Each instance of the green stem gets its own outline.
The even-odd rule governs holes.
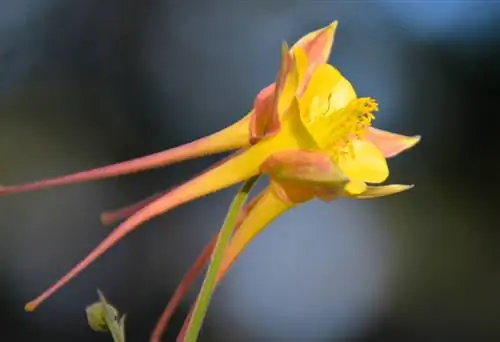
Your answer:
[[[104,318],[109,331],[113,338],[114,342],[125,342],[125,333],[124,329],[125,315],[120,318],[115,316],[115,314],[111,311],[110,307],[105,298],[102,292],[98,289],[98,295],[102,304],[104,312]]]
[[[218,235],[217,241],[212,256],[211,262],[207,271],[190,320],[186,332],[184,342],[196,342],[212,296],[213,294],[217,278],[226,248],[233,234],[238,216],[242,208],[248,197],[250,191],[259,177],[255,176],[245,182],[245,183],[236,195],[231,204],[223,225]]]

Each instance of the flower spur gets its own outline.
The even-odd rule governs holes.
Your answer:
[[[252,239],[278,216],[296,205],[315,198],[330,201],[341,196],[351,198],[373,198],[401,192],[412,187],[407,185],[371,186],[385,181],[389,174],[386,160],[415,145],[419,140],[419,136],[409,137],[372,128],[373,113],[379,109],[377,104],[372,98],[358,98],[352,86],[337,69],[327,64],[337,23],[335,22],[326,27],[310,33],[299,40],[289,51],[285,44],[282,49],[281,67],[276,82],[263,89],[256,97],[252,111],[238,122],[212,135],[179,147],[129,161],[52,179],[21,185],[0,188],[1,195],[111,177],[164,166],[190,158],[233,150],[237,152],[199,176],[172,190],[154,196],[130,207],[103,215],[103,221],[110,222],[125,219],[89,255],[40,296],[26,305],[26,310],[33,310],[42,302],[74,277],[108,249],[141,224],[182,204],[243,181],[258,174],[269,174],[271,184],[256,198],[242,215],[238,229],[235,233],[226,252],[220,277],[224,274]]]

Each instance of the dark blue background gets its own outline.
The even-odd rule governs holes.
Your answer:
[[[291,43],[304,34],[338,19],[340,23],[331,59],[354,85],[359,95],[377,97],[381,107],[375,125],[405,134],[422,134],[423,140],[417,147],[390,162],[393,182],[417,184],[411,192],[380,200],[306,204],[280,218],[252,244],[217,291],[202,333],[202,341],[496,341],[500,340],[500,241],[498,204],[500,168],[499,154],[500,4],[495,1],[319,1],[238,0],[232,1],[116,0],[100,1],[0,0],[0,184],[14,184],[103,165],[162,150],[213,132],[247,114],[256,93],[275,78],[281,40]],[[84,308],[96,299],[95,288],[100,287],[111,302],[127,315],[128,341],[145,341],[181,277],[211,235],[219,229],[235,189],[227,190],[184,206],[149,223],[123,241],[32,314],[23,312],[23,303],[37,295],[88,253],[110,230],[99,223],[99,212],[119,207],[190,178],[220,157],[209,157],[138,175],[0,198],[0,339],[7,341],[111,341],[109,336],[92,332],[85,323]],[[165,339],[172,342],[196,293],[194,289],[179,311]]]

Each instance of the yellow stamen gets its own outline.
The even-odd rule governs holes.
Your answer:
[[[328,150],[334,159],[342,157],[353,157],[352,139],[362,139],[367,127],[371,126],[374,117],[373,112],[378,110],[378,104],[373,98],[360,98],[352,100],[345,108],[338,110],[331,110],[331,93],[325,102],[321,103],[321,100],[315,99],[312,105],[318,109],[323,106],[323,111],[319,111],[320,114],[314,116],[306,125],[311,134],[320,148]]]

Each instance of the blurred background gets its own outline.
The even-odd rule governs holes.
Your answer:
[[[499,131],[500,75],[500,2],[487,0],[467,1],[277,1],[252,0],[218,1],[116,0],[101,1],[1,0],[0,7],[0,184],[10,185],[86,169],[155,152],[199,138],[232,123],[248,112],[256,92],[273,81],[278,67],[280,41],[294,42],[307,32],[340,20],[331,60],[363,95],[378,98],[381,107],[375,125],[407,135],[421,134],[424,140],[415,148],[390,161],[392,183],[416,183],[416,188],[402,195],[371,201],[310,202],[283,216],[253,242],[218,289],[202,331],[201,341],[500,341],[500,217],[497,202],[500,191]],[[222,158],[218,155],[136,175],[0,198],[0,341],[111,341],[110,336],[93,332],[86,324],[84,308],[96,300],[98,287],[118,309],[127,314],[127,341],[146,341],[174,289],[203,246],[220,227],[235,190],[229,189],[183,206],[148,223],[120,243],[32,314],[23,312],[24,303],[38,295],[96,246],[111,230],[98,222],[101,211],[117,208],[182,182]],[[173,341],[198,290],[196,286],[180,307],[163,341]]]

